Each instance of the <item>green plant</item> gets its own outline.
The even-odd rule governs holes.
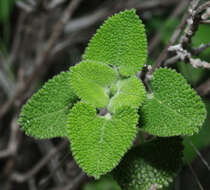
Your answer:
[[[79,165],[88,175],[93,176],[97,179],[101,176],[113,170],[112,174],[121,186],[126,189],[136,189],[143,190],[155,185],[158,189],[168,185],[177,174],[181,166],[183,149],[181,138],[173,136],[192,135],[200,129],[206,117],[206,109],[200,98],[181,75],[174,70],[165,68],[157,69],[154,74],[147,93],[141,80],[136,77],[136,73],[141,71],[146,61],[147,53],[147,45],[144,27],[134,10],[127,10],[109,18],[100,28],[90,42],[80,63],[70,68],[70,72],[64,72],[50,80],[24,105],[19,119],[19,123],[28,135],[38,138],[69,137],[71,144],[71,149],[75,159]],[[126,152],[130,149],[138,131],[141,136],[143,130],[156,137],[152,141],[144,143],[131,149],[121,161]]]

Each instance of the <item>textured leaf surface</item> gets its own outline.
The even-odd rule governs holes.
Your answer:
[[[188,135],[192,135],[196,132],[198,132],[200,127],[203,123],[206,117],[206,111],[205,106],[201,100],[201,99],[191,87],[187,83],[185,79],[173,69],[160,68],[154,73],[151,85],[152,94],[149,94],[147,99],[144,103],[141,109],[141,127],[146,131],[151,134],[159,136],[165,136]]]
[[[173,137],[171,138],[158,138],[149,142],[136,147],[130,150],[125,156],[122,161],[113,171],[113,175],[123,190],[147,190],[156,184],[157,188],[155,189],[160,189],[165,186],[167,186],[172,182],[174,178],[178,173],[182,164],[182,152],[183,148],[180,137]]]
[[[118,78],[117,72],[107,65],[95,63],[95,62],[84,61],[73,67],[71,67],[70,71],[71,75],[71,79],[70,80],[73,88],[76,94],[86,102],[91,104],[97,107],[98,108],[103,108],[107,105],[109,101],[109,97],[107,93],[107,91],[108,87]]]
[[[115,112],[115,110],[122,106],[130,106],[134,108],[138,108],[142,103],[145,98],[145,94],[146,94],[144,87],[140,80],[135,76],[132,77],[127,79],[121,80],[118,81],[116,85],[117,92],[116,93],[111,99],[108,107],[111,112]]]
[[[71,148],[75,159],[80,166],[88,175],[93,176],[97,178],[113,169],[119,162],[121,158],[131,145],[135,137],[136,133],[136,126],[138,118],[138,115],[135,109],[128,107],[123,107],[115,112],[113,116],[108,115],[104,117],[98,116],[96,113],[96,109],[92,106],[83,102],[79,102],[72,108],[69,119],[68,128],[68,135],[70,139],[71,143]]]
[[[86,60],[93,60],[98,62],[107,64],[115,66],[119,68],[119,72],[124,76],[128,76],[136,73],[136,72],[141,70],[145,62],[147,54],[147,45],[144,26],[141,21],[136,14],[134,10],[129,10],[131,11],[126,10],[126,11],[116,14],[110,18],[102,25],[90,42],[83,57]]]
[[[47,82],[37,93],[35,93],[23,107],[18,121],[19,123],[25,131],[27,135],[30,135],[37,138],[43,138],[62,137],[67,136],[67,122],[70,108],[72,107],[73,103],[77,101],[77,98],[72,89],[69,82],[70,78],[70,72],[63,72],[52,79]]]

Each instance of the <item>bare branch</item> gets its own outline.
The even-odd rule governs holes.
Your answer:
[[[194,48],[190,49],[191,53],[194,55],[199,55],[200,54],[208,48],[210,47],[210,42],[206,44],[201,44],[198,48]]]
[[[176,7],[169,17],[168,16],[169,21],[170,19],[178,17],[183,11],[185,9],[189,2],[189,0],[184,0],[186,1],[181,1]],[[151,53],[156,47],[160,42],[161,40],[162,34],[162,30],[159,30],[156,34],[151,40],[149,44],[148,50],[149,52],[150,55]],[[161,26],[160,28],[162,28]]]
[[[39,172],[41,168],[49,162],[53,157],[54,156],[68,144],[68,141],[63,141],[63,142],[59,144],[56,148],[53,149],[43,158],[30,170],[27,172],[23,174],[18,173],[14,173],[12,176],[12,180],[17,181],[15,182],[19,182],[21,183],[30,179],[38,172]]]
[[[69,182],[65,187],[61,187],[52,189],[53,190],[74,190],[78,187],[80,183],[83,183],[81,182],[87,179],[87,175],[82,172],[74,179],[74,180]]]
[[[29,77],[21,87],[17,88],[17,90],[13,98],[4,104],[0,111],[0,119],[5,114],[14,103],[16,101],[20,99],[20,103],[21,102],[25,99],[22,96],[26,90],[31,92],[32,93],[34,89],[34,87],[38,79],[42,77],[42,76],[46,71],[50,64],[49,59],[51,55],[52,51],[55,46],[57,41],[63,30],[64,26],[71,17],[76,8],[78,7],[82,0],[72,0],[55,26],[53,31],[49,39],[45,48],[41,54],[38,57],[36,61],[36,66],[33,71],[30,75]]]
[[[20,1],[16,1],[16,5],[20,8],[29,13],[33,11],[34,7],[31,6],[31,5],[24,3],[26,2]]]
[[[19,142],[18,137],[20,132],[19,127],[17,124],[17,117],[13,118],[13,119],[11,123],[11,128],[9,141],[7,149],[3,150],[0,151],[0,159],[11,156],[16,154],[17,148],[19,144]]]
[[[200,96],[205,96],[209,94],[210,92],[210,79],[207,80],[199,86],[196,88],[196,90]]]
[[[180,60],[186,62],[184,63],[189,63],[195,68],[202,67],[200,68],[210,69],[210,63],[208,63],[199,59],[200,58],[192,58],[192,56],[190,52],[189,52],[180,45],[182,44],[177,44],[179,45],[170,46],[168,50],[168,51],[172,51],[176,53],[176,56],[173,57],[168,60],[165,64],[166,65],[173,64]]]

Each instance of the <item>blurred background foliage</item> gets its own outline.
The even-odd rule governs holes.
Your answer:
[[[15,0],[1,0],[0,3],[0,16],[1,32],[0,45],[0,49],[6,56],[8,50],[9,42],[11,35],[11,17],[13,9],[14,3]]]
[[[173,185],[166,189],[173,189],[177,190],[182,189],[187,189],[194,190],[199,189],[187,164],[191,163],[196,173],[204,188],[205,189],[210,189],[210,172],[204,165],[187,139],[184,139],[184,159],[185,165],[183,169]],[[145,25],[149,43],[156,33],[160,33],[161,39],[157,47],[148,58],[148,64],[153,64],[158,55],[168,42],[172,34],[182,17],[182,15],[176,18],[171,19],[167,19],[173,7],[170,7],[167,11],[159,12],[153,15],[149,14],[143,17],[143,21]],[[17,24],[17,15],[20,14],[18,9],[15,5],[15,0],[0,0],[0,53],[7,62],[8,55],[11,47],[11,44],[15,36],[15,28]],[[203,98],[206,105],[208,115],[205,123],[200,132],[200,133],[188,138],[202,154],[206,160],[210,163],[210,95],[207,95]],[[63,57],[58,59],[61,64],[54,65],[50,70],[47,76],[44,77],[42,81],[39,81],[38,88],[49,78],[60,72],[60,71],[68,69],[69,66],[79,61],[88,41],[84,39],[84,42],[78,43],[76,46],[72,47],[70,52],[64,52],[62,56]],[[191,65],[180,62],[172,66],[183,75],[188,82],[195,88],[197,87],[210,77],[210,71],[205,69],[193,68]],[[120,190],[120,188],[110,176],[105,176],[97,181],[92,180],[81,189],[85,190]],[[202,44],[209,43],[210,41],[209,35],[210,31],[210,25],[201,25],[192,40],[193,47],[197,47]],[[77,16],[85,15],[89,11],[97,9],[99,2],[93,0],[89,2],[87,1],[80,7],[80,11],[75,14]],[[199,57],[210,63],[210,48],[207,48]],[[101,20],[95,24],[92,34],[94,33],[96,28],[103,22]],[[14,68],[10,67],[10,72],[14,72]],[[142,16],[141,12],[137,12],[140,16]]]

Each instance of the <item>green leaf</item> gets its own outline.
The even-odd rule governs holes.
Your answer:
[[[183,148],[181,138],[177,137],[170,138],[157,138],[151,141],[136,147],[130,150],[125,156],[121,162],[113,171],[113,175],[116,180],[123,190],[149,190],[152,186],[156,186],[155,190],[156,189],[160,189],[172,182],[174,178],[178,173],[182,165],[182,152]]]
[[[151,83],[151,89],[153,93],[149,94],[140,111],[141,119],[141,125],[142,129],[153,135],[162,136],[192,135],[196,132],[198,132],[200,127],[203,123],[206,117],[206,111],[205,106],[201,100],[201,99],[191,87],[187,83],[185,79],[179,74],[175,70],[163,68],[161,68],[156,70],[153,76]]]
[[[134,108],[138,108],[142,103],[145,98],[146,93],[143,85],[139,79],[135,76],[132,76],[131,78],[120,80],[116,83],[116,87],[117,91],[115,95],[112,97],[108,106],[108,108],[111,112],[115,112],[119,107],[124,106],[130,106]]]
[[[98,108],[105,108],[109,101],[108,90],[108,89],[111,84],[112,83],[116,81],[118,76],[116,71],[114,70],[110,67],[106,65],[88,61],[85,61],[78,64],[70,69],[71,77],[70,81],[75,92],[82,100],[95,106]]]
[[[147,43],[146,39],[144,26],[138,16],[136,15],[135,10],[127,10],[118,14],[116,14],[110,18],[98,29],[96,34],[90,41],[85,53],[83,57],[86,60],[93,60],[97,62],[112,65],[118,68],[120,73],[125,76],[129,76],[134,74],[141,70],[146,60],[147,54]]]
[[[70,78],[70,72],[63,72],[52,79],[47,82],[37,93],[35,93],[23,107],[18,122],[22,127],[23,130],[25,130],[26,134],[40,139],[44,138],[63,137],[67,136],[67,123],[69,111],[72,106],[78,99],[75,94],[74,94],[69,82]]]
[[[138,119],[138,115],[136,109],[128,107],[123,107],[117,110],[114,115],[107,114],[103,117],[96,114],[96,109],[91,105],[87,104],[83,102],[79,102],[71,109],[68,125],[68,135],[71,142],[71,149],[75,159],[81,168],[89,175],[98,178],[102,175],[112,170],[119,162],[121,158],[132,144],[136,134],[136,126]]]

